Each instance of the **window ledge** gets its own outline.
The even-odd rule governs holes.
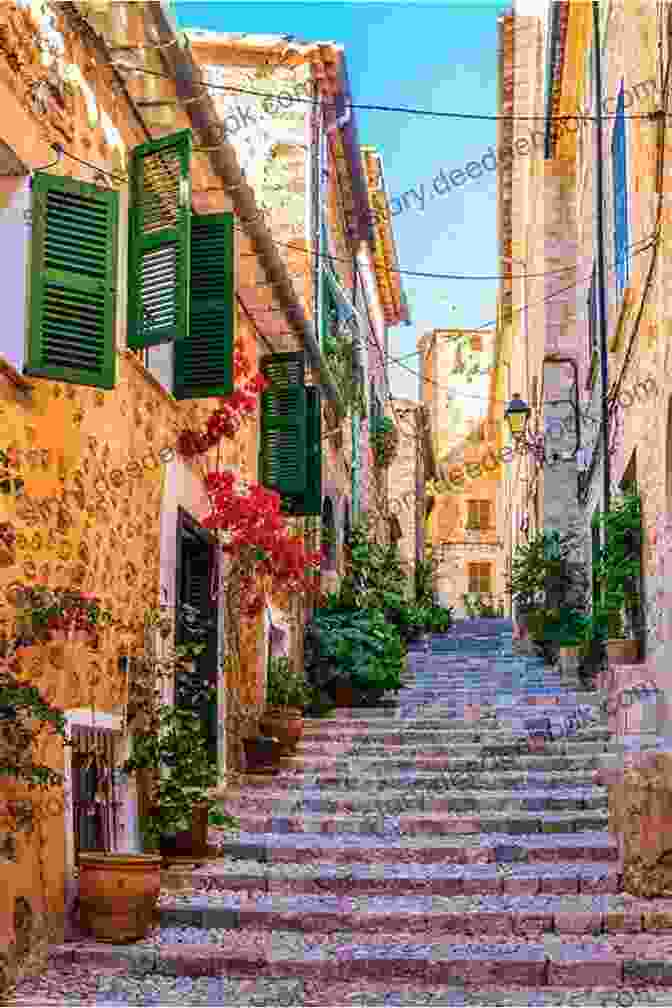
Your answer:
[[[168,392],[158,379],[157,380],[144,363],[137,358],[134,351],[126,349],[121,351],[125,359],[129,360],[143,378],[157,391],[161,394],[164,399],[173,409],[177,410],[179,404],[172,394]]]
[[[0,373],[15,387],[26,394],[30,394],[34,388],[34,384],[28,380],[8,361],[0,355]]]

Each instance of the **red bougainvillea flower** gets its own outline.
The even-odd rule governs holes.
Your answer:
[[[270,384],[260,372],[249,378],[251,370],[250,364],[241,348],[234,350],[234,381],[242,382],[229,397],[220,397],[218,406],[209,417],[203,431],[182,430],[177,441],[177,452],[185,458],[190,458],[206,452],[217,445],[223,438],[233,439],[244,422],[255,414],[259,394]]]
[[[267,592],[271,594],[282,592],[313,594],[319,585],[320,554],[306,551],[303,537],[290,530],[280,510],[281,499],[278,494],[259,485],[239,482],[231,471],[220,473],[209,473],[206,478],[206,486],[211,502],[211,511],[202,524],[209,528],[220,530],[227,535],[222,548],[225,553],[238,556],[244,563],[244,571],[241,583],[241,608],[246,616],[256,616],[263,608]]]

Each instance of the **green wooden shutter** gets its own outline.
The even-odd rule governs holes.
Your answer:
[[[261,360],[261,371],[272,384],[262,394],[261,427],[261,451],[260,464],[262,483],[285,498],[295,498],[305,493],[307,488],[307,465],[306,436],[307,402],[305,379],[305,361],[303,352],[271,355]],[[286,502],[286,506],[291,507],[291,502]]]
[[[190,166],[192,147],[191,130],[183,130],[160,139],[139,145],[132,152],[131,177],[131,201],[129,216],[128,346],[132,349],[140,349],[187,337],[189,329],[190,238],[191,234],[190,185]]]
[[[116,286],[118,221],[118,193],[68,178],[37,172],[33,180],[33,224],[29,330],[26,374],[106,389],[114,388],[116,365],[114,330]]]
[[[306,492],[295,499],[291,508],[292,514],[299,516],[320,516],[322,512],[322,460],[321,395],[319,387],[310,385],[306,388],[307,406],[306,431],[307,452],[306,457]]]
[[[231,395],[233,391],[233,362],[235,315],[234,284],[234,241],[233,212],[199,216],[193,214],[191,228],[191,264],[189,329],[186,337],[175,340],[174,394],[177,399],[200,398]]]

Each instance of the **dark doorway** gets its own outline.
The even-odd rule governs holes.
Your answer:
[[[216,699],[208,699],[207,687],[217,685],[217,591],[215,567],[216,543],[214,537],[183,510],[178,509],[176,617],[176,645],[203,644],[205,649],[193,660],[193,666],[177,672],[175,686],[175,706],[180,709],[193,711],[199,714],[207,734],[210,757],[216,764],[218,728]]]

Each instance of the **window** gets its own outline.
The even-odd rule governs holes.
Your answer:
[[[261,371],[271,385],[262,393],[261,412],[260,472],[262,484],[280,494],[284,512],[296,515],[320,515],[322,508],[322,461],[321,396],[319,387],[305,385],[305,355],[301,352],[269,355],[261,360]]]
[[[105,728],[91,728],[73,723],[70,730],[72,745],[70,760],[70,777],[72,789],[73,826],[75,858],[80,851],[116,851],[121,825],[119,820],[121,801],[119,776],[115,769],[118,765],[116,749],[119,739],[119,733]]]
[[[468,500],[467,525],[467,529],[487,529],[491,527],[491,502],[487,500]]]
[[[621,81],[617,102],[612,141],[612,168],[614,199],[614,242],[617,297],[620,301],[629,278],[629,261],[628,256],[629,244],[628,221],[627,160],[623,81]]]
[[[481,563],[469,563],[468,568],[469,593],[491,594],[492,590],[491,572],[492,566],[490,563],[485,562]]]
[[[184,130],[137,146],[132,153],[128,236],[129,240],[127,338],[128,349],[142,353],[147,367],[179,400],[225,396],[233,393],[233,353],[235,314],[234,245],[233,213],[194,215],[190,203],[191,130]],[[30,315],[26,374],[106,389],[116,387],[115,320],[118,284],[119,197],[115,191],[69,178],[36,172],[33,184]]]

